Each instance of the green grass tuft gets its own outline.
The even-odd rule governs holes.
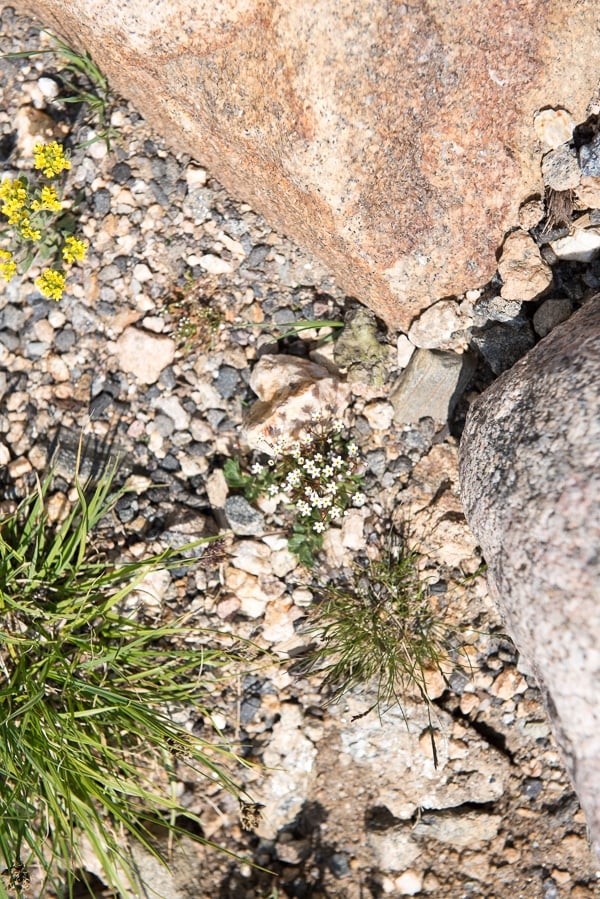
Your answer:
[[[304,671],[320,673],[333,702],[355,688],[376,684],[376,699],[369,711],[376,707],[380,713],[397,704],[402,708],[403,698],[414,691],[430,706],[427,684],[428,673],[435,669],[444,676],[447,669],[454,666],[456,633],[437,611],[418,567],[419,554],[400,541],[397,546],[389,548],[380,560],[371,562],[365,567],[356,566],[349,581],[341,586],[327,585],[319,588],[321,601],[312,608],[308,631],[314,636],[316,643],[304,665]]]
[[[80,849],[85,838],[103,866],[106,883],[116,892],[139,886],[127,846],[136,840],[158,856],[151,829],[158,822],[173,834],[178,832],[177,817],[193,818],[174,798],[177,758],[201,773],[209,785],[216,783],[240,798],[242,792],[230,773],[238,759],[217,738],[215,744],[198,738],[172,721],[167,709],[193,705],[195,715],[209,722],[214,701],[233,662],[239,659],[228,636],[192,629],[180,622],[154,627],[122,612],[122,603],[150,569],[191,563],[179,554],[208,541],[200,541],[132,563],[112,565],[92,546],[92,531],[126,491],[113,489],[114,466],[86,488],[75,478],[76,498],[63,522],[51,524],[47,510],[50,475],[0,525],[0,855],[7,889],[21,890],[27,884],[28,868],[37,861],[53,890],[74,889],[75,871],[83,866]],[[189,648],[192,634],[196,648]]]

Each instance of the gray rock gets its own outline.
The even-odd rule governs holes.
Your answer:
[[[215,382],[215,386],[220,396],[226,399],[232,398],[239,389],[240,381],[240,372],[235,368],[229,365],[222,365],[219,369]]]
[[[562,749],[590,827],[597,852],[600,848],[600,709],[597,698],[600,690],[600,395],[598,388],[600,363],[600,294],[567,321],[556,328],[513,370],[505,374],[471,407],[460,447],[461,494],[467,517],[487,561],[490,590],[504,614],[515,643],[542,686],[557,741]]]
[[[579,163],[582,175],[596,177],[600,176],[600,132],[594,136],[591,142],[580,147],[579,152]]]
[[[568,144],[564,144],[545,155],[542,161],[542,173],[545,186],[556,191],[572,190],[577,187],[581,176],[581,171],[578,163],[575,149]]]
[[[212,205],[214,202],[214,192],[203,185],[196,185],[189,188],[182,205],[182,209],[185,215],[198,223],[203,222],[210,218]]]
[[[474,324],[478,327],[482,327],[490,321],[508,322],[517,318],[520,314],[522,306],[521,302],[517,300],[510,300],[506,299],[501,296],[488,296],[481,299],[473,308],[473,316]]]
[[[472,343],[481,354],[496,376],[509,369],[535,345],[535,338],[531,326],[527,320],[521,319],[510,324],[501,322],[497,322],[482,330],[474,330],[472,336]]]
[[[535,331],[540,337],[544,337],[548,334],[559,324],[568,319],[572,312],[573,307],[570,299],[560,297],[547,299],[536,311],[533,317],[533,326]]]
[[[400,423],[412,423],[428,416],[438,423],[445,423],[450,417],[475,368],[475,359],[470,353],[461,355],[448,351],[418,349],[412,357],[406,369],[401,373],[391,391],[389,399],[395,409],[395,422]]]
[[[264,517],[262,513],[256,509],[242,496],[229,496],[225,503],[225,514],[229,524],[234,533],[241,536],[261,536],[264,532]]]
[[[8,329],[18,333],[24,328],[27,316],[25,309],[9,304],[4,307],[0,312],[0,329]]]

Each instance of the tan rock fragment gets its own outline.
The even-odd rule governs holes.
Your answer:
[[[545,290],[552,282],[552,271],[542,258],[536,243],[527,232],[519,230],[508,235],[504,243],[498,270],[504,282],[500,295],[507,300],[525,301],[533,299]]]

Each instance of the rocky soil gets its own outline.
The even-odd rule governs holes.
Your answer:
[[[488,600],[480,553],[464,521],[457,486],[457,444],[468,401],[600,285],[600,267],[553,257],[550,277],[535,255],[529,279],[547,278],[523,305],[510,290],[510,265],[505,265],[502,295],[499,280],[433,306],[407,335],[393,335],[379,325],[378,379],[348,357],[342,371],[351,387],[343,418],[360,449],[367,501],[327,534],[320,565],[307,572],[287,550],[287,519],[268,502],[253,512],[230,502],[222,470],[227,457],[248,456],[241,420],[255,398],[248,384],[258,358],[271,352],[333,360],[333,344],[320,344],[314,331],[278,339],[290,321],[343,318],[356,307],[321,268],[246,206],[227,195],[198,159],[171,153],[131,107],[116,99],[110,120],[117,133],[109,152],[101,141],[77,148],[94,134],[80,111],[53,102],[56,57],[0,61],[0,150],[5,173],[28,167],[34,141],[52,136],[72,149],[67,195],[80,191],[79,221],[90,246],[89,255],[59,304],[41,297],[30,278],[3,284],[0,294],[0,479],[4,505],[21,495],[57,454],[56,515],[73,474],[77,441],[83,427],[89,468],[108,450],[123,457],[124,475],[136,475],[141,492],[119,503],[110,538],[137,554],[221,528],[229,530],[222,565],[202,564],[173,580],[156,576],[140,600],[142,612],[159,620],[185,610],[200,624],[231,631],[271,649],[278,662],[239,674],[215,700],[214,719],[226,738],[257,766],[237,772],[264,813],[254,832],[241,831],[238,806],[229,796],[211,792],[188,771],[181,768],[181,801],[203,815],[204,835],[247,858],[245,863],[184,840],[174,850],[171,874],[140,854],[139,863],[160,899],[401,896],[589,899],[598,895],[598,862],[590,855],[584,819],[553,740],[538,690]],[[331,706],[317,676],[305,678],[293,666],[311,639],[304,629],[321,582],[341,582],[355,560],[379,557],[392,527],[408,526],[439,609],[463,635],[469,663],[429,682],[439,759],[433,766],[427,710],[413,695],[378,717],[371,684]],[[426,365],[431,350],[472,353],[467,387],[449,425],[442,424],[428,380],[409,373],[411,357]],[[3,53],[49,45],[32,23],[3,8],[0,40]],[[434,398],[453,396],[459,374],[436,371]],[[203,727],[191,709],[181,713],[191,728]],[[513,265],[522,286],[524,268]]]

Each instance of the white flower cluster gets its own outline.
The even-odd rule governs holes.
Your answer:
[[[268,494],[285,502],[294,503],[298,515],[305,519],[314,518],[311,529],[316,533],[323,533],[332,519],[339,518],[356,495],[359,505],[365,501],[364,495],[355,494],[356,486],[352,478],[358,461],[359,451],[355,443],[345,443],[341,437],[344,426],[342,420],[336,420],[326,429],[322,424],[322,417],[317,414],[312,418],[313,430],[301,439],[293,440],[287,437],[280,437],[272,448],[276,456],[267,462],[277,480],[268,487]],[[265,473],[265,467],[256,463],[250,470],[258,477]]]

